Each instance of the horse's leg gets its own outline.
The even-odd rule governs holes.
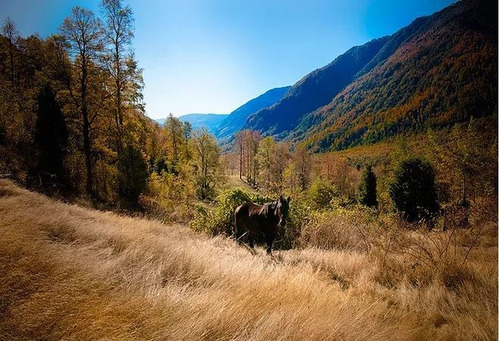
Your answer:
[[[238,212],[237,209],[234,215],[234,228],[233,232],[235,240],[238,240],[239,235],[237,234],[241,233],[241,219],[242,218],[238,217]]]
[[[248,240],[249,246],[253,249],[254,249],[255,237],[253,233],[249,231],[248,234]]]
[[[275,236],[275,234],[271,233],[265,235],[267,247],[266,251],[268,255],[272,255],[272,248]]]

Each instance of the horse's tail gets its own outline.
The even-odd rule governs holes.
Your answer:
[[[233,228],[233,235],[236,240],[238,237],[238,229],[239,231],[238,224],[238,218],[237,218],[240,207],[239,205],[234,211],[233,214],[234,217],[233,218],[234,227]]]

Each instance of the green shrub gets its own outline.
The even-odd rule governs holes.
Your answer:
[[[131,145],[128,145],[122,152],[118,161],[119,189],[120,198],[128,204],[137,205],[138,201],[139,195],[146,190],[148,174],[147,168],[147,164],[140,150],[137,149]]]
[[[240,189],[236,189],[223,192],[218,197],[214,206],[198,205],[195,208],[194,218],[189,225],[193,230],[206,232],[212,235],[217,235],[222,234],[230,236],[234,236],[234,210],[240,205],[244,203],[251,202],[258,204],[262,204],[276,200],[276,199],[262,196],[258,194],[252,194]],[[300,235],[300,231],[303,225],[307,221],[307,217],[311,209],[305,204],[305,200],[298,200],[294,203],[293,198],[290,207],[288,220],[285,228],[279,228],[279,232],[276,241],[276,248],[288,249],[294,247],[297,239]],[[257,238],[257,242],[264,242],[264,239]]]
[[[308,197],[311,202],[311,206],[315,209],[320,209],[329,208],[331,203],[334,198],[339,197],[339,191],[335,186],[330,184],[319,178],[317,178],[312,184],[308,191]]]
[[[197,231],[204,231],[214,235],[222,234],[231,235],[233,234],[234,221],[234,210],[240,205],[244,203],[251,202],[261,204],[267,201],[272,201],[259,195],[248,193],[240,189],[231,190],[223,192],[217,197],[215,207],[211,208],[207,208],[199,206],[196,210],[195,217],[190,224],[193,229]]]
[[[390,195],[395,207],[407,221],[414,222],[419,220],[432,218],[439,210],[439,205],[437,201],[437,196],[435,188],[435,176],[434,171],[430,163],[418,158],[411,158],[401,161],[396,167],[394,180],[389,189]]]
[[[304,198],[301,197],[291,198],[289,213],[289,215],[286,226],[282,229],[280,228],[278,237],[276,243],[276,248],[281,249],[288,249],[295,248],[300,237],[303,227],[309,223],[310,217],[313,211],[311,207]]]

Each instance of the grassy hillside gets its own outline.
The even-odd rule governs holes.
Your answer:
[[[341,233],[342,247],[326,250],[324,244],[313,243],[322,230],[310,230],[307,235],[311,246],[298,250],[277,252],[274,259],[265,256],[261,248],[256,256],[224,237],[209,238],[178,225],[170,226],[138,218],[124,217],[65,204],[25,190],[6,180],[0,180],[0,274],[0,340],[83,340],[96,339],[119,340],[137,339],[160,340],[423,340],[491,340],[497,338],[497,267],[496,226],[487,228],[463,265],[460,258],[467,250],[467,230],[432,235],[390,228],[379,230],[368,221],[361,223],[354,218],[340,214],[330,221],[329,233]],[[425,249],[435,257],[440,270],[427,268],[423,263],[408,261],[404,254],[394,251],[391,245],[414,246],[415,253]],[[454,247],[445,262],[432,245],[444,245],[454,239]]]

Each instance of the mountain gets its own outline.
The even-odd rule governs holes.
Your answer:
[[[228,114],[199,114],[193,113],[195,114],[190,114],[179,116],[179,120],[183,122],[189,122],[193,129],[197,129],[206,128],[209,132],[214,133],[217,126],[229,116]]]
[[[462,0],[430,16],[419,18],[393,35],[374,40],[364,45],[352,48],[328,65],[305,76],[291,88],[283,99],[270,108],[266,108],[249,117],[243,128],[257,130],[264,135],[270,135],[296,143],[303,142],[314,151],[323,151],[344,149],[355,145],[374,143],[399,133],[422,131],[428,128],[438,128],[475,117],[495,114],[497,106],[497,73],[498,69],[497,30],[498,23],[496,2],[483,0]]]
[[[247,102],[229,114],[229,116],[222,121],[215,131],[216,136],[221,139],[230,136],[240,130],[244,126],[245,122],[250,115],[255,113],[264,108],[271,106],[280,100],[287,92],[290,88],[290,86],[277,88],[272,89],[261,95]]]
[[[348,51],[323,68],[318,69],[305,76],[295,84],[280,101],[271,107],[263,109],[249,117],[244,127],[246,129],[258,130],[265,135],[285,135],[296,126],[304,115],[320,107],[329,103],[333,97],[349,83],[353,80],[354,75],[360,71],[380,50],[388,38],[387,37],[376,39],[362,46],[353,47]]]
[[[183,122],[189,122],[193,129],[198,129],[205,128],[212,133],[214,132],[216,127],[225,119],[230,115],[226,114],[215,114],[211,113],[207,114],[198,113],[189,114],[183,115],[178,117],[179,120]],[[160,125],[164,125],[165,118],[161,119],[156,120]]]
[[[303,117],[300,123],[288,137],[291,141],[302,142],[315,151],[339,150],[362,144],[371,144],[401,133],[424,131],[429,128],[436,129],[473,118],[496,114],[498,105],[498,33],[497,2],[477,1],[460,1],[428,17],[418,19],[392,36],[379,53],[384,56],[376,56],[355,80],[333,98],[330,103]]]

